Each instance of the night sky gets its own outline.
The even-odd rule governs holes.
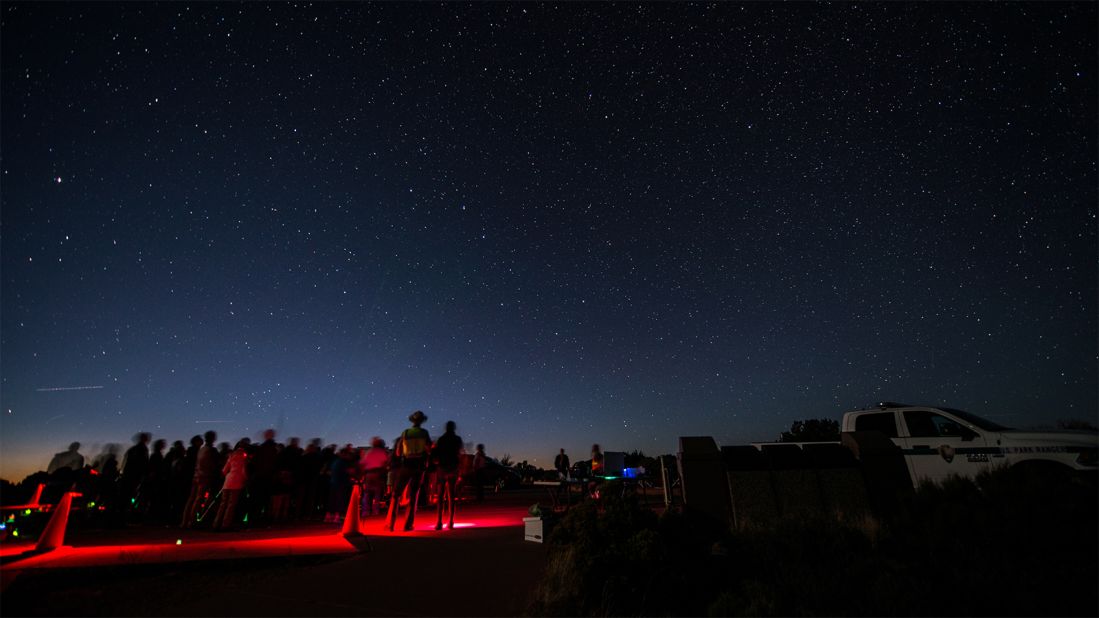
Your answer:
[[[138,430],[174,441],[214,428],[228,442],[274,427],[285,437],[365,444],[376,434],[391,442],[414,409],[424,409],[433,436],[451,419],[464,439],[547,468],[559,447],[584,460],[593,441],[610,450],[674,453],[679,435],[713,435],[721,445],[774,439],[796,419],[827,417],[882,400],[949,405],[1021,428],[1097,417],[1097,13],[1095,3],[737,4],[29,4],[4,2],[2,10],[2,193],[2,476],[17,481],[76,439],[90,457],[106,442],[127,443]]]

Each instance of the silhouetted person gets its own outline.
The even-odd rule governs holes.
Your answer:
[[[591,455],[591,476],[594,477],[602,476],[604,473],[604,457],[601,451],[599,444],[593,444]]]
[[[134,440],[135,444],[125,452],[123,461],[120,481],[121,487],[121,493],[120,497],[124,506],[129,511],[135,510],[137,506],[138,496],[142,483],[148,474],[149,466],[149,453],[148,444],[151,437],[149,433],[142,432],[135,435]]]
[[[78,452],[81,445],[79,442],[72,442],[67,450],[60,452],[54,455],[48,466],[47,473],[52,474],[60,468],[67,468],[73,471],[80,471],[84,466],[84,456]]]
[[[479,502],[484,500],[484,487],[487,463],[484,444],[477,444],[473,464],[473,474],[476,492],[476,499]]]
[[[389,505],[386,528],[393,532],[398,512],[402,493],[407,487],[409,494],[409,504],[403,528],[405,530],[412,530],[420,487],[426,467],[431,441],[428,432],[420,426],[428,417],[418,410],[409,415],[409,419],[413,426],[401,433],[397,453],[400,459],[398,474]]]
[[[189,496],[193,476],[194,458],[188,459],[188,452],[182,441],[176,440],[173,444],[165,458],[169,468],[169,506],[168,511],[169,521],[179,521]],[[196,436],[200,447],[202,441],[201,437]],[[197,457],[197,445],[194,456]]]
[[[164,439],[158,439],[153,442],[149,456],[149,467],[148,476],[153,477],[157,477],[161,471],[165,460],[165,450],[168,442]]]
[[[149,457],[149,463],[148,472],[144,481],[142,493],[145,502],[143,506],[153,518],[163,520],[167,513],[170,486],[169,477],[170,473],[164,451],[167,445],[167,441],[163,439],[158,439],[153,442],[152,451]]]
[[[339,523],[349,504],[352,479],[357,463],[354,450],[348,445],[341,449],[336,458],[332,460],[329,469],[329,485],[328,503],[324,522],[329,523]]]
[[[49,463],[46,474],[45,490],[40,499],[44,502],[57,502],[65,492],[69,491],[77,480],[83,468],[84,457],[78,451],[80,442],[73,442],[66,451],[55,454]],[[89,494],[86,499],[92,499],[95,494]],[[73,468],[77,463],[79,467]]]
[[[204,433],[204,443],[198,451],[196,459],[191,492],[186,505],[181,523],[181,528],[190,528],[194,526],[198,509],[205,502],[211,487],[220,474],[218,454],[214,445],[217,438],[217,433],[211,430]]]
[[[459,467],[463,446],[462,439],[455,434],[456,424],[452,421],[447,421],[444,434],[438,438],[431,450],[431,456],[436,466],[437,516],[436,530],[442,530],[444,503],[448,512],[448,528],[453,530],[457,484],[459,473]]]
[[[390,459],[386,479],[386,495],[388,499],[392,499],[392,495],[397,482],[401,466],[399,452],[401,437],[398,435],[393,442],[394,446],[390,453]]]
[[[295,473],[295,491],[294,506],[296,519],[311,519],[315,514],[316,509],[317,489],[321,472],[321,438],[313,438],[298,459],[297,469]]]
[[[570,473],[570,462],[564,448],[561,448],[559,454],[555,457],[554,466],[561,480],[569,479]]]
[[[331,473],[334,460],[338,457],[337,448],[336,444],[328,444],[320,452],[320,467],[315,486],[316,490],[316,509],[327,514],[330,503],[331,485]]]
[[[74,472],[74,485],[67,485],[66,489],[71,486],[75,487],[75,491],[80,495],[80,503],[85,509],[92,508],[87,506],[89,502],[94,501],[97,495],[98,489],[97,485],[99,476],[93,471],[92,465],[86,463],[84,467],[79,471]]]
[[[276,462],[278,454],[278,448],[275,441],[276,433],[275,429],[266,429],[263,435],[264,441],[254,448],[254,456],[250,462],[249,475],[250,512],[254,521],[270,521],[270,502],[274,487]]]
[[[283,522],[289,520],[291,500],[296,496],[297,481],[296,476],[299,465],[299,461],[303,453],[299,445],[301,441],[296,437],[292,437],[287,445],[280,450],[276,462],[273,494],[272,495],[272,515],[275,522]]]
[[[376,436],[372,440],[372,445],[361,458],[360,466],[363,472],[363,491],[361,511],[365,515],[375,515],[378,510],[378,503],[384,495],[386,484],[386,477],[391,457],[386,449],[384,440]]]
[[[598,478],[604,474],[604,457],[599,444],[593,444],[591,453],[590,472],[590,476],[587,487],[589,495],[595,498],[599,498],[598,485]]]
[[[190,488],[190,482],[193,477],[197,460],[198,453],[204,443],[203,436],[196,435],[191,438],[183,460],[184,471],[187,473],[188,491]]]
[[[246,450],[248,444],[245,440],[241,440],[229,455],[222,469],[222,473],[225,477],[220,496],[218,508],[213,524],[213,530],[227,530],[235,525],[236,509],[247,481],[248,456]]]
[[[119,474],[117,457],[118,445],[109,444],[98,460],[95,468],[98,474],[98,488],[96,501],[107,509],[107,526],[121,525],[124,517],[124,511],[119,499]]]
[[[222,463],[227,462],[230,455],[233,449],[229,442],[224,441],[219,444],[217,448],[219,459]]]

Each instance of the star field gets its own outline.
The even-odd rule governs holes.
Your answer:
[[[75,439],[91,446],[125,441],[139,429],[174,441],[214,427],[227,441],[275,426],[281,435],[365,444],[373,434],[392,440],[414,408],[426,411],[433,436],[451,419],[466,440],[547,467],[560,446],[580,460],[594,441],[611,450],[674,453],[678,435],[711,435],[724,444],[776,438],[795,419],[829,417],[880,400],[952,405],[1015,427],[1097,417],[1096,7],[1088,3],[946,4],[62,4],[4,3],[2,11],[2,248],[2,476],[19,479]]]

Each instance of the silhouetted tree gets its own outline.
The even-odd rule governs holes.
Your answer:
[[[838,441],[840,437],[840,429],[838,421],[830,419],[812,419],[795,421],[791,426],[790,431],[783,431],[780,437],[780,442],[813,442]]]
[[[0,479],[0,504],[21,504],[25,502],[22,498],[24,491],[20,490],[20,486],[4,479]]]
[[[630,468],[643,467],[647,473],[652,473],[659,474],[659,462],[657,458],[647,456],[640,450],[635,450],[625,455],[624,461],[625,467]]]

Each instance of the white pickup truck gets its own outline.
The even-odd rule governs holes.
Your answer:
[[[983,471],[998,467],[1025,469],[1089,471],[1093,476],[1096,472],[1099,449],[1099,433],[1088,431],[1023,431],[1007,428],[960,410],[949,408],[903,405],[889,402],[873,407],[844,413],[842,424],[843,432],[873,430],[882,432],[901,448],[914,483],[918,485],[925,480],[939,482],[952,475],[971,478]]]

